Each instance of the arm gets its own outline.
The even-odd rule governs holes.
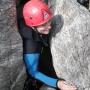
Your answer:
[[[31,40],[27,40],[23,42],[25,43],[24,46],[24,58],[27,70],[30,75],[44,83],[52,87],[55,87],[56,89],[56,87],[62,90],[76,90],[76,87],[73,85],[68,85],[66,81],[63,81],[49,77],[39,71],[38,70],[38,65],[41,49],[41,47],[39,43],[36,43]]]
[[[24,54],[24,58],[26,65],[26,67],[30,75],[44,83],[50,86],[55,87],[57,86],[57,79],[52,78],[47,76],[39,71],[38,70],[38,66],[39,58],[40,54],[38,53],[36,54]]]
[[[24,38],[23,43],[23,49],[24,53],[23,51],[24,55],[24,59],[28,73],[35,78],[48,85],[54,87],[56,87],[57,81],[58,80],[47,76],[39,71],[38,72],[38,67],[39,59],[42,48],[42,44],[39,42],[33,41],[33,39],[27,39],[25,40]]]

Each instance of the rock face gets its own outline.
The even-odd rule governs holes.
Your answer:
[[[90,0],[89,2],[89,12],[90,10]]]
[[[43,85],[40,89],[41,90],[55,90],[57,89],[46,86]]]
[[[51,50],[53,58],[53,65],[58,76],[59,77],[64,79],[69,83],[75,83],[76,86],[77,84],[78,90],[90,90],[90,13],[87,9],[83,7],[78,3],[74,0],[50,0],[49,3],[53,6],[53,10],[55,15],[55,18],[53,30],[51,40]]]
[[[23,62],[22,53],[22,41],[20,36],[17,30],[18,30],[16,22],[16,8],[14,0],[1,0],[0,3],[0,90],[22,90],[25,78],[25,71]]]

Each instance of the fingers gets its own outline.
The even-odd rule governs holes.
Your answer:
[[[58,85],[61,90],[77,90],[77,87],[73,84],[69,84],[65,81],[59,81]]]
[[[65,87],[64,90],[76,90],[78,89],[74,86],[68,85],[63,86]]]
[[[71,84],[71,85],[66,82],[64,82],[64,89],[62,90],[77,90],[77,87],[75,85]]]

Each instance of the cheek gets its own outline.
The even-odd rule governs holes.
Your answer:
[[[50,26],[52,25],[48,26],[48,30],[49,29],[53,28]]]
[[[43,28],[37,28],[38,31],[42,31],[46,29]]]

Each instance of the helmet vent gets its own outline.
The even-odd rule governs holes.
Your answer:
[[[47,11],[43,10],[42,11],[44,19],[45,20],[49,18],[49,15]]]
[[[32,19],[32,17],[29,18]]]

